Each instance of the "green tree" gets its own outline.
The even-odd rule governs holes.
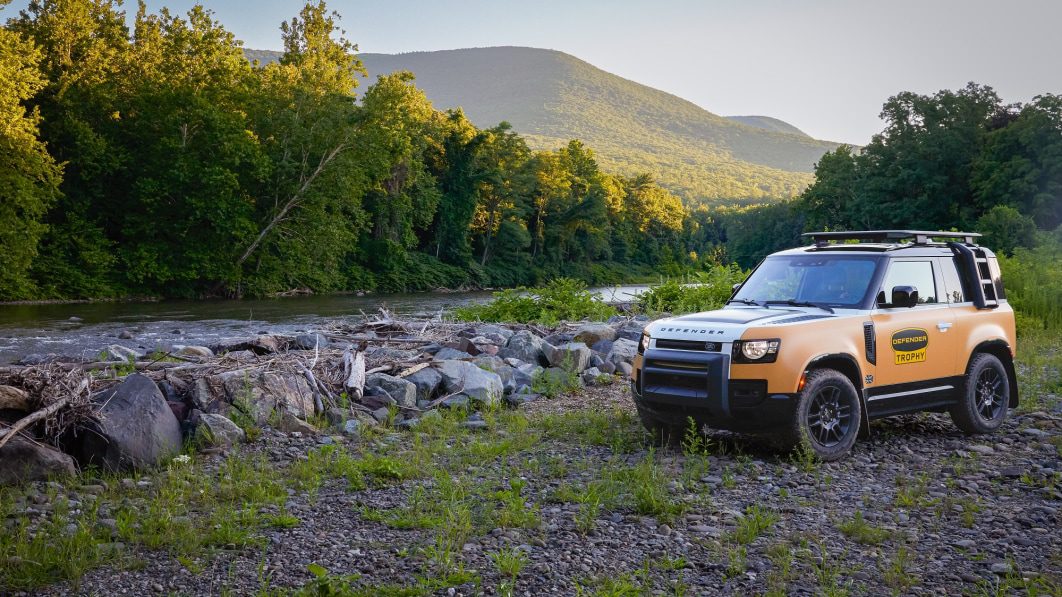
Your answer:
[[[980,242],[996,251],[1007,255],[1012,255],[1017,247],[1031,248],[1035,245],[1036,225],[1030,217],[1022,214],[1016,209],[1007,205],[997,205],[987,211],[977,222],[975,229],[984,235]]]
[[[35,287],[27,274],[37,253],[38,243],[46,228],[42,220],[48,209],[58,196],[61,171],[38,137],[39,112],[35,109],[27,111],[23,104],[45,87],[45,80],[39,68],[42,55],[35,45],[14,31],[0,29],[0,136],[0,298],[32,298]]]

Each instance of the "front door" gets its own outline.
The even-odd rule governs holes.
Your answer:
[[[954,324],[954,315],[947,302],[943,301],[934,259],[893,259],[880,290],[889,301],[894,286],[914,286],[918,292],[918,304],[913,307],[897,307],[879,302],[871,318],[875,328],[877,360],[874,383],[867,390],[867,405],[870,416],[881,416],[948,403],[955,389],[953,381],[955,358],[947,335]]]

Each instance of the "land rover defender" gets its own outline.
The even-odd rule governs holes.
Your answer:
[[[689,419],[712,428],[769,435],[786,446],[809,445],[822,460],[835,460],[848,452],[872,419],[925,410],[949,412],[955,424],[966,433],[987,433],[999,428],[1018,399],[1014,362],[1016,342],[1013,310],[1007,303],[996,255],[976,243],[979,233],[886,230],[810,233],[812,245],[771,254],[755,268],[722,309],[654,321],[645,329],[634,363],[631,393],[645,427],[661,435],[680,437]]]

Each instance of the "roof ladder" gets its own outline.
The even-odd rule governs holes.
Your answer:
[[[986,253],[982,247],[968,245],[958,242],[949,242],[948,245],[961,260],[966,278],[969,282],[970,289],[973,293],[972,300],[977,309],[993,309],[999,306],[998,298],[995,285]]]

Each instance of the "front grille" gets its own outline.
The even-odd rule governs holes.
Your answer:
[[[717,342],[709,341],[681,340],[667,339],[656,339],[655,348],[713,352],[719,352],[721,349],[721,343]]]

